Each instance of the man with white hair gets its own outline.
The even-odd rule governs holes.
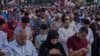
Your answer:
[[[10,47],[12,50],[12,52],[10,56],[37,56],[36,50],[31,41],[27,40],[27,34],[25,30],[26,29],[21,29],[20,28],[19,33],[17,36],[16,40],[15,40],[10,43]]]

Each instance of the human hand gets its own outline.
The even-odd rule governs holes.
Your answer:
[[[58,49],[53,48],[53,49],[50,50],[50,54],[57,55],[58,54],[59,56],[60,52]]]
[[[88,53],[88,49],[86,48],[82,48],[82,52],[84,53]]]

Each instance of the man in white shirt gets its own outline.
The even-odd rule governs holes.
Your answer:
[[[27,34],[25,30],[26,29],[21,29],[20,28],[19,33],[17,36],[16,40],[15,40],[10,43],[10,47],[12,51],[11,55],[9,56],[37,56],[36,50],[32,43],[31,41],[30,43],[30,41],[25,38],[27,38]]]
[[[7,36],[5,32],[2,31],[4,23],[5,23],[5,20],[1,18],[0,19],[0,56],[4,56],[3,55],[7,56],[9,54],[10,48],[9,50],[9,45],[7,40]]]
[[[69,25],[70,23],[69,19],[65,18],[63,21],[64,27],[63,27],[58,30],[59,36],[59,40],[62,44],[67,55],[68,55],[67,43],[66,45],[66,43],[68,38],[75,34],[75,32],[73,28],[69,26],[71,25]]]

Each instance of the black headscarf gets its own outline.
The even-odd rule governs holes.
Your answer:
[[[50,30],[48,33],[47,39],[46,42],[50,44],[51,44],[51,40],[54,39],[58,39],[59,37],[59,36],[58,32],[54,30]]]

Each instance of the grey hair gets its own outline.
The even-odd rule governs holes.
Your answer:
[[[17,31],[17,36],[19,36],[20,32],[26,32],[26,30],[21,28],[20,28],[18,32]]]

